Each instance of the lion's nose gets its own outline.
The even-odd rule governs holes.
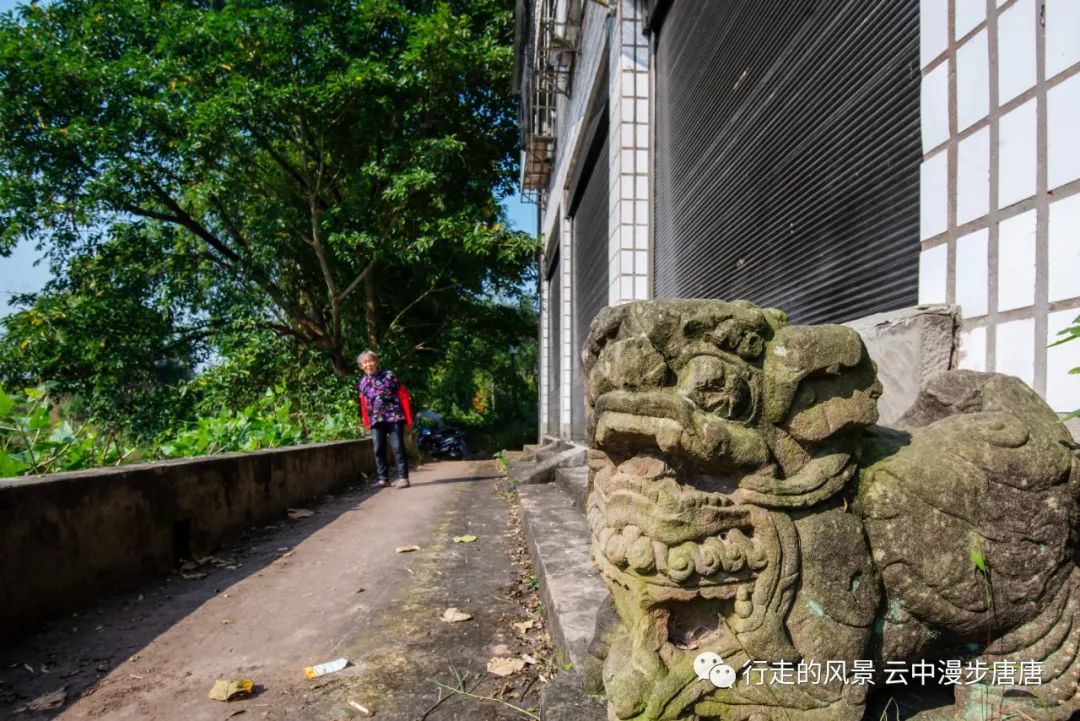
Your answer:
[[[668,379],[669,369],[664,358],[643,335],[612,342],[604,348],[589,383],[589,392],[593,403],[602,394],[612,390],[644,391],[657,389],[665,385]]]
[[[703,410],[730,419],[744,416],[751,402],[751,396],[749,386],[739,369],[714,356],[697,356],[689,361],[680,371],[678,384],[679,392]]]

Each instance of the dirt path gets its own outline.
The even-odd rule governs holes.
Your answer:
[[[499,702],[474,700],[438,689],[436,681],[525,707],[538,706],[539,674],[549,675],[559,666],[546,647],[510,505],[500,494],[493,462],[443,462],[416,470],[411,490],[354,490],[312,506],[314,515],[264,529],[209,562],[134,593],[113,598],[8,646],[0,654],[0,719],[216,721],[233,717],[305,720],[362,718],[349,700],[373,710],[377,718],[439,721],[529,718]],[[251,678],[257,690],[251,698],[226,704],[206,698],[216,678]],[[505,679],[487,673],[486,664],[492,656],[520,657],[524,653],[540,663]],[[340,657],[353,662],[346,670],[308,682],[303,667]],[[61,689],[67,698],[60,708],[30,712],[26,702]],[[474,620],[451,624],[438,618],[449,605],[472,615]],[[520,634],[511,624],[532,619],[534,628]],[[477,535],[475,543],[453,543],[454,535]],[[420,545],[418,552],[396,553],[398,546]],[[448,697],[425,716],[442,695]]]

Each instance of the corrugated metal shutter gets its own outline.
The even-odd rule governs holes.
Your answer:
[[[654,289],[657,297],[695,297],[744,298],[788,311],[794,321],[807,323],[839,321],[917,303],[920,135],[919,119],[918,0],[787,0],[783,2],[674,0],[664,6],[656,44]]]
[[[585,441],[586,421],[584,406],[584,393],[580,354],[593,317],[607,305],[609,296],[608,223],[609,212],[608,165],[608,125],[604,121],[597,130],[595,151],[589,153],[590,168],[585,170],[586,176],[580,191],[580,201],[572,210],[574,274],[574,339],[572,361],[571,419],[572,423],[572,439]]]
[[[560,436],[560,407],[561,351],[560,332],[562,312],[561,303],[561,279],[560,260],[557,255],[552,264],[552,271],[548,278],[549,288],[549,312],[548,316],[549,328],[548,399],[548,434],[556,436]]]

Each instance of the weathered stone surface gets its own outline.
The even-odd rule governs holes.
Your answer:
[[[1008,702],[1041,718],[1067,719],[1080,705],[1077,694],[1080,578],[1072,562],[1080,471],[1066,432],[1043,401],[1017,378],[957,371],[931,378],[896,430],[876,426],[881,386],[860,335],[846,326],[791,326],[783,313],[741,302],[692,300],[640,302],[605,310],[595,320],[583,353],[590,438],[588,519],[592,536],[592,556],[611,594],[615,615],[601,616],[591,652],[604,660],[603,678],[611,719],[786,719],[794,721],[862,719],[871,686],[850,682],[855,662],[875,663],[879,684],[884,663],[940,659],[1043,662],[1047,686],[1036,696],[1013,693]],[[708,650],[737,670],[752,662],[803,664],[843,662],[849,676],[799,684],[754,684],[744,673],[731,688],[720,688],[695,674],[695,658]],[[961,714],[978,698],[1003,698],[1010,687],[985,682],[968,684],[945,713]]]
[[[959,310],[955,305],[921,305],[914,307],[867,316],[845,324],[858,332],[876,366],[878,378],[884,388],[878,403],[881,424],[891,425],[915,402],[923,382],[933,375],[951,369],[956,348],[960,323]]]

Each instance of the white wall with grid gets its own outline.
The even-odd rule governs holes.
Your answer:
[[[1080,313],[1080,0],[921,0],[920,15],[922,82],[921,102],[922,122],[920,303],[958,303],[963,315],[960,367],[1018,375],[1043,395],[1057,412],[1080,408],[1080,378],[1067,370],[1080,364],[1080,349],[1071,344],[1048,349],[1060,330]]]
[[[618,4],[617,25],[614,41],[610,43],[609,74],[609,163],[610,197],[609,208],[609,304],[613,305],[651,297],[649,224],[650,186],[649,130],[650,52],[648,39],[643,33],[643,9],[641,0],[623,0]]]
[[[575,261],[572,250],[571,220],[561,213],[558,220],[560,232],[559,270],[562,280],[560,299],[562,309],[560,332],[560,420],[559,425],[561,438],[569,438],[571,434],[572,420],[572,364],[579,361],[573,359],[573,324],[574,310],[573,283],[573,266]]]

